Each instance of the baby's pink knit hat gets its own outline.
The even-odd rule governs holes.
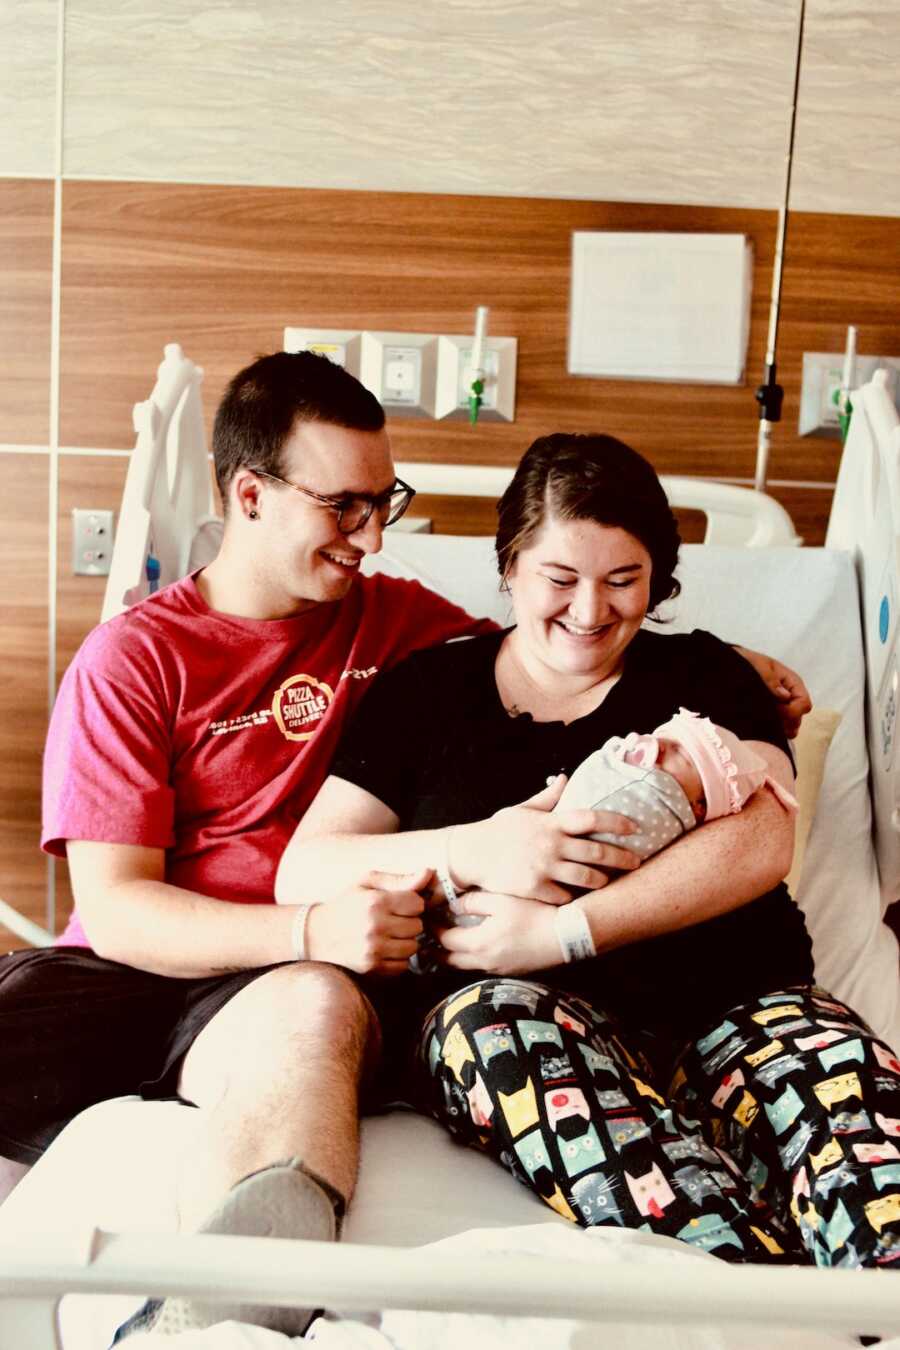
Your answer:
[[[795,811],[799,808],[796,798],[772,778],[763,759],[728,730],[714,724],[711,720],[681,707],[678,713],[668,722],[656,728],[651,736],[676,741],[691,758],[700,776],[706,800],[706,821],[740,811],[746,801],[760,786],[767,785],[786,809]]]

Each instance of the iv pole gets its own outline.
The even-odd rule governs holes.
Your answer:
[[[800,0],[796,48],[795,73],[787,153],[783,203],[779,211],[765,368],[764,383],[757,388],[754,396],[759,404],[759,424],[755,478],[754,486],[757,491],[765,491],[772,425],[780,420],[784,391],[777,381],[776,350],[792,168],[805,15],[805,0]]]

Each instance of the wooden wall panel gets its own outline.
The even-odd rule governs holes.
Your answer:
[[[517,421],[512,426],[393,422],[398,457],[507,464],[534,438],[550,428],[607,429],[637,443],[666,471],[748,474],[752,471],[757,413],[750,389],[580,379],[565,375],[571,230],[613,228],[739,231],[751,234],[757,247],[750,357],[754,380],[762,361],[775,226],[772,212],[545,200],[83,182],[66,185],[64,220],[63,315],[63,443],[119,447],[131,444],[130,405],[144,393],[165,341],[175,338],[206,368],[206,409],[211,413],[227,377],[257,353],[280,347],[285,323],[456,332],[469,331],[477,302],[490,304],[492,330],[520,338]]]
[[[0,333],[0,443],[47,445],[49,438],[50,348],[52,269],[53,183],[45,180],[0,179],[0,290],[3,296]]]
[[[605,429],[637,445],[664,472],[751,477],[758,425],[753,390],[762,375],[776,222],[773,212],[596,202],[123,183],[67,183],[64,218],[63,357],[63,443],[123,447],[131,445],[130,406],[144,396],[166,340],[177,339],[206,369],[205,402],[209,419],[228,376],[258,353],[279,347],[286,323],[440,332],[467,332],[477,302],[491,305],[491,329],[519,337],[518,418],[512,426],[448,424],[391,419],[398,458],[479,463],[512,463],[535,436],[549,429]],[[730,388],[576,378],[565,374],[571,230],[604,229],[745,231],[755,242],[755,268],[747,384]],[[791,219],[778,361],[786,391],[784,418],[773,438],[771,477],[832,481],[839,454],[838,442],[796,436],[802,350],[840,350],[847,321],[860,323],[862,350],[900,353],[900,303],[884,282],[900,273],[900,225],[893,219],[798,214]]]
[[[797,533],[807,546],[824,546],[828,519],[834,493],[832,488],[808,488],[801,486],[778,486],[768,487],[769,493],[785,507],[792,519]]]
[[[39,848],[41,760],[47,716],[47,639],[48,627],[47,530],[48,456],[37,454],[5,454],[0,457],[6,488],[0,499],[0,531],[4,585],[0,591],[0,733],[0,897],[38,923],[45,920],[45,863]],[[0,929],[0,951],[15,945],[5,929]]]

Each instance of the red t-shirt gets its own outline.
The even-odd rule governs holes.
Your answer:
[[[416,649],[490,627],[415,582],[378,575],[358,579],[346,597],[287,619],[263,621],[232,617],[210,609],[188,576],[91,632],[63,678],[49,728],[44,764],[42,845],[49,853],[64,857],[67,839],[139,845],[166,849],[166,881],[208,896],[239,902],[271,902],[278,861],[295,828],[325,778],[346,717],[360,700],[372,675]],[[76,912],[60,942],[89,946]]]

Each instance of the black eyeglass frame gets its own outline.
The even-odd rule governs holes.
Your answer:
[[[398,509],[394,509],[383,523],[382,528],[387,528],[403,516],[416,495],[416,490],[397,477],[391,488],[380,494],[348,494],[344,496],[332,496],[324,495],[255,467],[250,470],[257,476],[268,479],[290,488],[322,506],[337,513],[337,530],[344,535],[350,535],[364,528],[378,506],[389,506],[399,489],[405,495]],[[349,529],[344,528],[343,516],[356,503],[363,503],[363,516]]]

